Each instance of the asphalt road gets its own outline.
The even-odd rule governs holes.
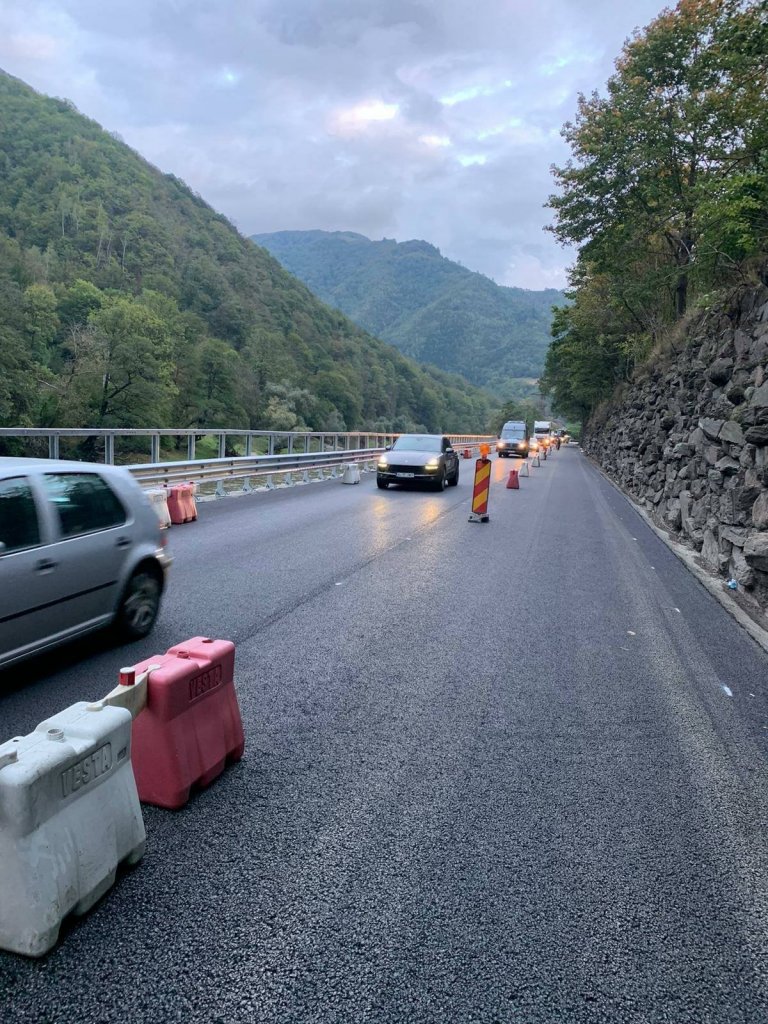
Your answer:
[[[55,1022],[308,1022],[750,1022],[768,1021],[768,659],[576,449],[561,449],[514,492],[503,487],[512,463],[494,462],[489,524],[469,524],[470,464],[463,462],[461,484],[440,494],[328,483],[202,505],[200,522],[172,530],[173,577],[159,626],[148,642],[116,650],[91,643],[0,677],[0,732],[7,739],[77,699],[92,699],[113,686],[118,668],[197,633],[232,638],[237,642],[237,683],[247,742],[245,759],[175,814],[147,807],[148,852],[90,914],[68,926],[59,946],[39,963],[0,953],[0,1018],[15,1022]]]

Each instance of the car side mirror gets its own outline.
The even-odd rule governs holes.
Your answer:
[[[389,445],[386,445],[384,450],[387,451],[393,450],[392,449],[392,444],[387,444]]]
[[[450,446],[448,446],[445,450],[446,453],[452,453],[454,452],[454,448]]]

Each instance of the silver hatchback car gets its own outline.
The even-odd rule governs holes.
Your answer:
[[[0,668],[111,623],[123,639],[138,639],[150,633],[158,613],[170,557],[165,550],[165,535],[149,502],[127,469],[45,459],[0,458]]]

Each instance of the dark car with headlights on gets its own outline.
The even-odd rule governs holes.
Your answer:
[[[126,468],[44,459],[0,458],[0,667],[4,667],[110,624],[124,641],[142,638],[150,632],[157,617],[170,558],[165,549],[166,536],[145,494]]]
[[[403,434],[379,458],[377,468],[377,486],[384,490],[391,484],[403,484],[424,483],[441,492],[446,486],[457,486],[459,479],[459,458],[448,437],[440,435],[422,434]]]

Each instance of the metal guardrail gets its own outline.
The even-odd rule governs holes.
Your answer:
[[[107,464],[114,464],[117,444],[121,439],[148,442],[149,452],[149,464],[161,463],[161,438],[186,439],[186,461],[195,461],[197,441],[211,437],[216,438],[218,458],[227,458],[227,447],[243,447],[242,456],[254,456],[254,448],[266,448],[265,454],[273,455],[282,448],[292,455],[297,448],[302,452],[352,450],[383,447],[394,440],[398,434],[366,431],[350,432],[278,431],[208,428],[0,428],[0,438],[16,439],[30,443],[45,441],[49,458],[61,458],[61,441],[65,439],[94,439],[94,448]]]
[[[222,491],[224,481],[231,479],[245,479],[278,476],[290,476],[296,472],[305,473],[316,470],[335,470],[351,462],[374,463],[384,448],[350,450],[337,452],[235,457],[227,459],[195,460],[182,462],[134,465],[126,467],[143,487],[163,486],[170,487],[177,483],[193,482],[199,484],[214,482],[223,485],[216,490]]]
[[[0,437],[47,439],[49,458],[60,458],[60,438],[96,438],[103,441],[105,463],[114,463],[116,437],[149,437],[154,458],[148,463],[133,464],[126,467],[145,488],[193,482],[199,485],[214,483],[216,496],[226,497],[225,480],[244,480],[242,491],[251,490],[250,480],[266,478],[267,487],[272,485],[271,476],[282,476],[285,482],[291,483],[293,474],[302,473],[305,481],[310,482],[309,473],[316,470],[322,479],[328,469],[332,474],[350,462],[362,463],[369,468],[398,435],[367,432],[336,433],[182,429],[160,428],[156,430],[67,428],[0,428]],[[194,454],[196,439],[212,435],[218,436],[219,457],[199,460],[193,457],[182,461],[160,461],[160,437],[188,437],[187,449]],[[448,435],[456,449],[468,448],[476,450],[481,443],[496,440],[488,435]],[[230,436],[243,439],[247,454],[226,457],[227,440]],[[254,441],[266,439],[267,454],[252,455]],[[289,449],[285,454],[274,453],[279,446]]]
[[[310,482],[309,472],[316,471],[320,473],[319,479],[323,479],[325,471],[330,469],[333,476],[338,469],[352,462],[373,469],[379,455],[387,449],[383,446],[378,448],[347,449],[343,451],[244,457],[151,464],[140,464],[127,467],[143,487],[161,486],[170,487],[177,483],[216,484],[216,496],[226,496],[224,485],[226,480],[239,479],[244,481],[243,488],[246,492],[253,489],[250,484],[251,479],[266,478],[267,487],[274,486],[272,476],[282,476],[289,485],[293,473],[302,473],[304,482]],[[461,435],[450,437],[455,447],[477,449],[486,437]]]

